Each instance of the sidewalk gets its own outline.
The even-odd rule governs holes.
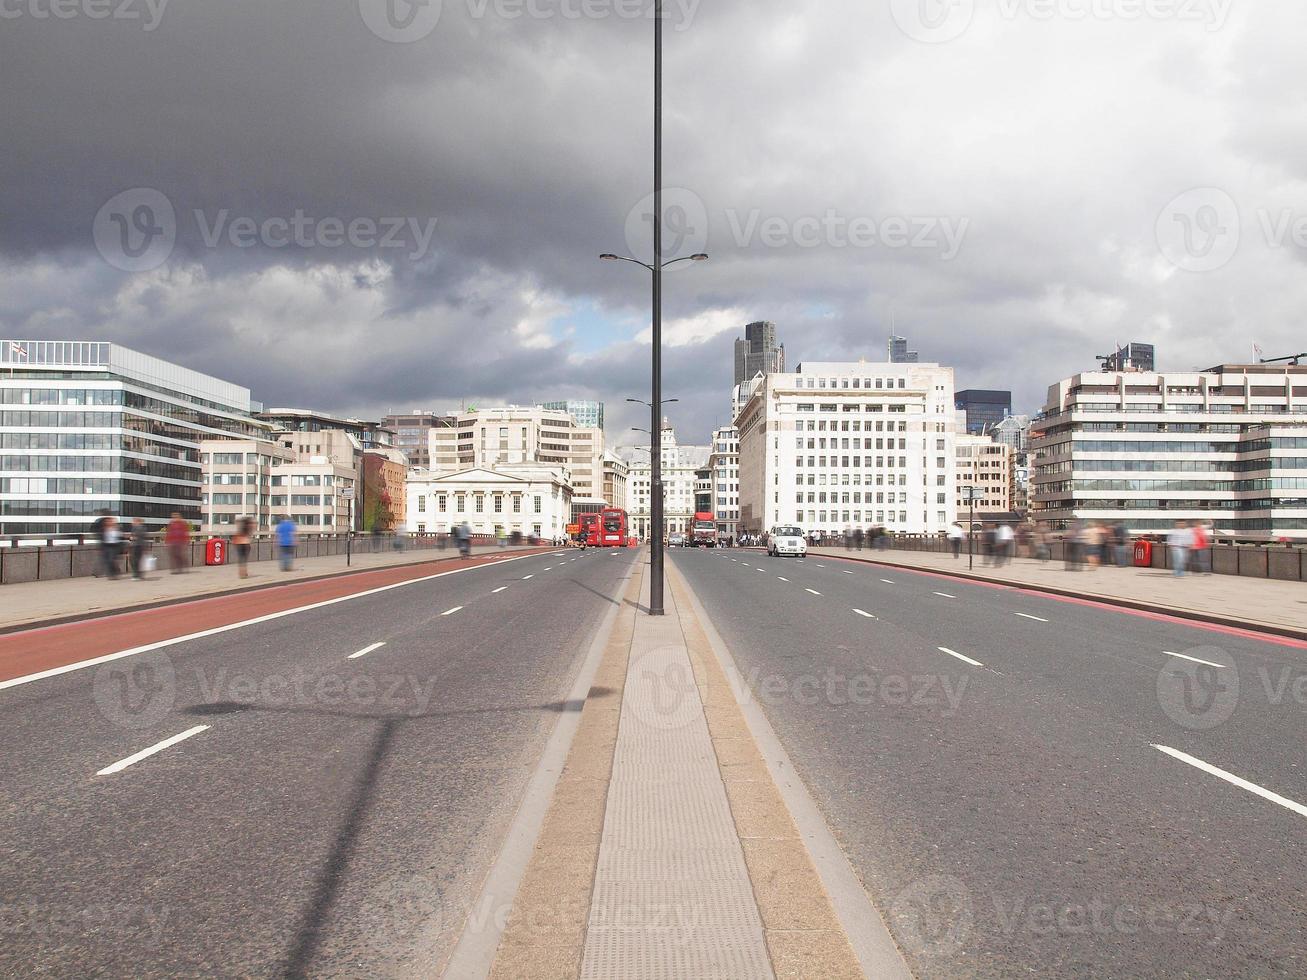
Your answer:
[[[670,569],[664,617],[647,617],[648,575],[633,580],[617,617],[529,863],[515,895],[489,976],[509,980],[704,978],[856,978],[864,975],[811,857],[678,576]]]
[[[970,573],[966,554],[955,560],[948,554],[893,550],[848,550],[840,548],[812,548],[809,554],[874,562],[889,566],[958,575],[1102,601],[1233,626],[1271,630],[1307,639],[1307,586],[1301,583],[1223,575],[1188,575],[1177,577],[1169,571],[1147,568],[1120,568],[1109,565],[1090,572],[1085,564],[1069,570],[1060,562],[1018,558],[1001,567],[985,566],[978,554]]]
[[[0,629],[145,606],[161,604],[374,569],[459,560],[456,548],[441,550],[420,550],[353,555],[348,567],[345,555],[298,558],[292,572],[281,572],[275,562],[250,563],[250,577],[241,580],[234,565],[192,568],[181,575],[157,570],[144,580],[135,580],[129,575],[112,580],[101,577],[86,577],[0,586]],[[492,546],[473,547],[473,555],[542,550],[524,547],[500,549]]]

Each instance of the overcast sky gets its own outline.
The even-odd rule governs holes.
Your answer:
[[[649,257],[652,29],[645,0],[396,0],[0,0],[0,336],[112,340],[248,386],[265,403],[357,414],[572,397],[607,401],[610,445],[634,441],[627,395],[648,397],[648,273],[596,259],[603,250]],[[665,391],[681,441],[701,441],[728,419],[733,340],[750,319],[774,319],[791,362],[883,357],[891,321],[927,359],[955,366],[958,387],[1012,388],[1017,411],[1038,409],[1048,384],[1130,339],[1157,343],[1161,368],[1184,369],[1303,349],[1307,242],[1307,5],[1296,0],[814,0],[667,2],[665,173],[668,237],[677,254],[706,249],[712,260],[679,267],[665,276]]]

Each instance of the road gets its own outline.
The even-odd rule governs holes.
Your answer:
[[[560,713],[580,708],[564,700],[592,638],[636,552],[575,551],[516,558],[315,607],[0,690],[0,786],[0,974],[66,976],[387,975],[430,972],[448,953],[517,808],[527,780]],[[103,625],[81,624],[88,649],[104,647]]]
[[[1307,976],[1307,717],[1307,644],[1239,634],[1093,604],[833,558],[774,559],[750,550],[674,550],[670,553],[738,663],[750,696],[757,699],[918,976]]]

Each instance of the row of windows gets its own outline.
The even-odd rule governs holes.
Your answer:
[[[435,509],[438,513],[448,511],[449,494],[435,494]],[[473,513],[485,513],[485,494],[473,494]],[[455,512],[467,512],[467,494],[453,494],[455,502]],[[492,500],[493,513],[504,513],[504,495],[495,494]],[[511,496],[511,513],[521,513],[523,497],[515,494]],[[419,513],[425,513],[427,509],[427,496],[417,496],[417,509]],[[534,513],[542,513],[542,496],[537,495],[532,498]]]
[[[842,405],[838,403],[797,403],[794,407],[797,413],[836,413],[842,411],[850,413],[856,412],[906,414],[908,405],[902,403],[884,404],[874,403],[863,405],[855,403],[847,403]]]
[[[829,494],[829,503],[858,504],[866,503],[887,504],[905,504],[909,502],[907,492],[878,492],[874,494],[868,491],[865,495],[859,492],[847,493],[832,493]],[[828,494],[824,492],[810,492],[805,493],[796,493],[796,503],[817,503],[824,504],[828,502]],[[948,495],[939,492],[936,496],[936,504],[946,504]]]
[[[904,389],[906,385],[906,378],[840,378],[822,378],[808,377],[800,375],[796,379],[796,387],[803,387],[812,388],[873,389],[873,379],[875,389]]]
[[[12,478],[0,478],[0,493],[43,495],[82,495],[86,494],[115,496],[123,495],[195,501],[200,498],[200,488],[192,484],[162,483],[150,481],[96,477],[80,478],[16,477]]]
[[[1042,484],[1040,488],[1042,492],[1068,492],[1076,490],[1093,491],[1200,491],[1242,492],[1260,490],[1307,489],[1307,478],[1284,477],[1218,481],[1204,480],[1071,480]]]
[[[119,389],[83,389],[27,388],[5,387],[0,389],[0,404],[11,405],[123,405],[123,391]]]
[[[1064,509],[1068,507],[1098,509],[1127,510],[1168,510],[1233,511],[1307,507],[1307,498],[1266,498],[1239,500],[1199,499],[1122,499],[1092,500],[1080,498],[1075,500],[1050,501],[1045,506],[1054,509]]]
[[[91,498],[79,500],[54,500],[47,498],[39,500],[8,500],[0,504],[0,512],[5,516],[53,517],[58,516],[94,516],[101,510],[107,510],[125,521],[136,516],[147,518],[168,518],[175,511],[192,520],[197,519],[199,515],[198,502],[151,502],[101,498]]]
[[[1037,465],[1034,471],[1039,475],[1052,475],[1075,472],[1166,472],[1189,473],[1228,473],[1307,469],[1307,457],[1271,457],[1258,459],[1224,460],[1111,460],[1086,459],[1077,457],[1074,461],[1065,460],[1054,463]]]
[[[14,433],[0,433],[0,449],[7,450],[122,450],[143,454],[198,462],[198,449],[175,446],[154,442],[144,436],[103,433],[63,432],[18,432]]]
[[[121,472],[167,479],[197,481],[201,478],[199,469],[173,463],[122,456],[83,455],[69,456],[45,455],[0,455],[0,471],[29,473],[50,472]]]
[[[896,466],[904,468],[908,467],[907,456],[865,456],[806,456],[806,467],[821,467],[844,468],[865,466],[867,468],[892,468]],[[936,457],[936,466],[943,469],[946,465],[946,457]],[[795,457],[795,465],[801,468],[805,467],[805,457]],[[923,457],[921,465],[926,466],[929,461]]]
[[[806,511],[806,521],[804,510],[796,510],[795,523],[810,525],[821,524],[861,524],[865,521],[880,525],[906,524],[908,520],[908,513],[904,511],[866,510],[842,511],[810,510]],[[946,512],[937,512],[937,520],[940,525],[946,524]]]

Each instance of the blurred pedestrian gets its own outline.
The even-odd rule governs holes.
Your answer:
[[[1192,523],[1191,564],[1191,570],[1196,573],[1211,574],[1211,539],[1204,524],[1201,520],[1197,520]]]
[[[253,535],[253,520],[248,517],[241,517],[238,522],[236,531],[231,539],[236,555],[238,570],[238,576],[243,579],[249,576],[248,563]]]
[[[134,517],[132,522],[129,546],[130,550],[130,563],[133,576],[135,580],[144,580],[146,571],[145,563],[149,554],[151,543],[150,533],[142,517]]]
[[[1111,535],[1111,541],[1115,557],[1115,564],[1119,567],[1129,567],[1131,563],[1131,553],[1129,533],[1124,523],[1119,521],[1112,526]]]
[[[1015,534],[1011,526],[1006,523],[1000,523],[995,531],[996,565],[1001,566],[1010,563],[1015,539]]]
[[[292,571],[296,548],[296,541],[298,530],[298,525],[288,515],[284,515],[275,527],[275,536],[281,570],[285,572]]]
[[[189,524],[184,520],[179,512],[173,512],[170,521],[165,530],[165,543],[169,556],[170,568],[173,574],[180,574],[184,572],[188,557],[187,552],[190,542],[191,532]]]
[[[507,547],[507,534],[502,526],[498,526],[496,529],[496,539],[498,547],[502,549]]]
[[[108,578],[115,578],[117,574],[115,549],[109,541],[108,530],[114,521],[108,510],[98,510],[98,516],[92,524],[90,529],[97,545],[98,555],[101,572]]]
[[[1104,537],[1102,525],[1095,521],[1090,521],[1085,524],[1081,531],[1083,553],[1090,571],[1096,571],[1101,562]]]
[[[115,580],[118,576],[118,560],[121,553],[123,543],[121,526],[115,517],[107,514],[101,532],[101,555],[107,577]]]
[[[1170,561],[1175,577],[1182,577],[1185,573],[1188,562],[1189,552],[1193,544],[1193,531],[1184,521],[1178,520],[1167,536],[1167,542]]]
[[[1076,521],[1063,535],[1064,556],[1065,568],[1070,571],[1077,571],[1081,555],[1082,540],[1081,536],[1083,528],[1082,522]]]
[[[457,527],[457,538],[460,557],[464,559],[469,558],[471,554],[471,546],[472,532],[469,524],[465,521]]]
[[[865,533],[863,528],[860,526],[854,530],[854,540],[856,549],[859,551],[863,550],[865,539]]]
[[[955,521],[947,530],[947,536],[952,554],[954,560],[959,559],[964,536],[964,534],[961,524]]]

